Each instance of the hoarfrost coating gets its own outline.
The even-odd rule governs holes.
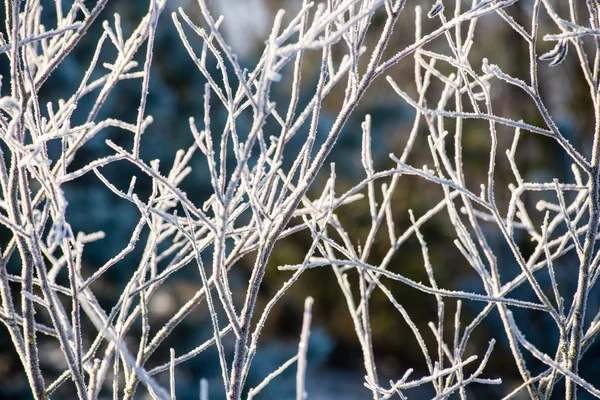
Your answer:
[[[269,8],[255,0],[256,20],[238,10],[230,30],[239,58],[222,33],[229,20],[214,15],[203,0],[168,13],[165,0],[140,1],[148,12],[135,22],[129,13],[107,15],[109,0],[47,3],[36,0],[13,0],[4,2],[5,26],[0,42],[3,76],[0,97],[0,299],[0,319],[26,375],[28,389],[34,398],[134,398],[140,391],[160,400],[177,397],[178,369],[210,352],[220,379],[199,381],[196,390],[202,400],[214,395],[234,400],[259,396],[288,370],[295,370],[295,399],[310,397],[310,350],[319,299],[303,292],[305,300],[295,354],[255,381],[256,360],[264,348],[259,341],[271,313],[302,279],[312,280],[316,269],[327,269],[347,312],[363,362],[365,395],[380,400],[413,396],[417,387],[428,388],[418,395],[439,399],[471,397],[483,385],[497,385],[505,398],[549,399],[554,392],[571,399],[584,392],[600,398],[599,381],[590,381],[581,366],[600,329],[597,300],[600,253],[598,248],[600,145],[600,5],[594,1],[509,0],[459,1],[353,0],[303,1],[295,14],[274,13],[261,54],[252,61],[253,35],[261,34]],[[157,76],[175,66],[155,63],[175,45],[186,51],[198,74],[183,93],[202,106],[188,114],[189,143],[164,160],[146,158],[154,125],[168,130],[173,122],[148,113],[153,101],[169,102],[169,93],[151,90]],[[95,180],[126,205],[114,210],[97,194],[85,213],[116,212],[123,225],[132,214],[135,220],[120,250],[91,268],[91,248],[116,239],[115,231],[87,231],[72,219],[78,208],[75,182]],[[383,302],[397,313],[392,317],[406,325],[424,360],[421,365],[386,371],[376,344],[373,313]],[[374,125],[380,121],[359,107],[375,95],[413,109],[413,122],[395,142],[387,159],[374,150]],[[543,90],[552,74],[566,74],[588,98],[578,113],[591,128],[578,139],[558,121],[565,112],[554,107]],[[570,164],[570,173],[553,176],[524,174],[522,142],[541,147],[542,140]],[[521,49],[526,74],[515,74],[516,65],[497,60],[486,44],[483,24],[506,24]],[[360,138],[360,176],[350,185],[330,160],[335,147],[345,136]],[[404,180],[432,185],[435,201],[423,213],[397,201]],[[461,258],[456,268],[468,270],[476,289],[462,289],[440,276],[439,262],[453,251]],[[435,306],[434,320],[423,326],[399,294],[406,289],[426,294]],[[497,341],[509,351],[517,378],[505,383],[490,367]],[[302,256],[291,264],[277,265],[276,248],[295,236],[305,238]],[[482,137],[486,152],[476,160],[486,170],[480,180],[467,165],[467,134]],[[531,317],[543,315],[556,333],[543,346],[526,334]],[[444,254],[430,252],[428,228],[440,218],[450,229]],[[191,320],[197,332],[208,325],[210,336],[191,348],[171,339]],[[418,281],[402,260],[409,256],[408,241],[419,250],[426,281]],[[473,331],[497,315],[499,327],[487,344],[473,344]],[[345,209],[363,207],[368,221],[362,233],[344,218]],[[511,115],[499,98],[532,104],[523,115]],[[193,289],[181,303],[171,291],[183,276]],[[124,114],[123,87],[136,92],[135,112]],[[111,300],[103,288],[116,274],[126,281]],[[79,81],[63,99],[66,87],[52,82],[61,73]],[[173,27],[181,40],[164,46],[162,32]],[[44,364],[52,351],[64,365],[60,371]],[[267,274],[281,277],[262,300]],[[208,191],[192,192],[201,176]],[[122,167],[118,182],[107,171]],[[94,52],[77,52],[92,41]],[[85,57],[85,68],[68,71]],[[200,91],[195,83],[202,76],[206,82]],[[359,116],[363,124],[357,129],[351,121]],[[564,271],[576,279],[570,287]]]

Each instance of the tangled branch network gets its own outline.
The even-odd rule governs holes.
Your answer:
[[[5,25],[0,44],[4,72],[0,103],[0,319],[24,370],[33,398],[134,398],[141,393],[157,399],[175,399],[176,369],[207,351],[218,353],[222,390],[228,400],[256,397],[286,369],[296,368],[296,399],[306,399],[313,298],[306,299],[297,354],[251,388],[248,379],[269,314],[300,277],[327,268],[345,303],[363,358],[366,391],[373,399],[406,398],[413,388],[426,386],[434,399],[468,398],[472,386],[501,385],[505,398],[549,399],[560,390],[568,400],[584,392],[600,398],[600,389],[581,375],[580,362],[600,331],[600,314],[590,308],[600,271],[598,247],[600,135],[600,3],[594,0],[474,0],[470,1],[332,0],[319,4],[303,0],[296,15],[277,12],[263,51],[253,68],[244,67],[222,34],[223,19],[213,15],[203,0],[198,0],[194,14],[180,8],[168,16],[166,0],[149,0],[147,13],[132,30],[122,29],[120,15],[99,25],[101,37],[77,88],[67,99],[53,98],[44,87],[96,25],[108,1],[70,1],[8,0],[4,2]],[[176,28],[183,46],[206,81],[201,121],[188,120],[193,144],[176,152],[169,168],[141,157],[142,138],[154,125],[147,108],[157,29],[170,24]],[[401,139],[404,147],[384,161],[390,166],[379,170],[371,152],[371,116],[362,123],[362,180],[340,194],[334,165],[325,164],[341,135],[361,135],[344,127],[372,86],[381,84],[414,110],[414,125]],[[125,248],[94,270],[85,267],[86,247],[111,232],[75,232],[68,218],[70,199],[65,187],[80,179],[97,179],[116,196],[138,209],[138,221]],[[552,117],[541,93],[538,72],[572,59],[587,88],[595,127],[588,140],[573,145]],[[418,377],[412,368],[385,382],[373,346],[370,304],[374,295],[384,296],[414,335],[426,365]],[[450,247],[460,252],[462,263],[480,281],[480,292],[441,287],[422,226],[443,214],[453,229]],[[528,75],[520,78],[476,54],[478,26],[483,21],[506,24],[527,52]],[[573,168],[570,177],[530,181],[520,172],[519,140],[538,135],[554,143]],[[492,315],[499,316],[502,329],[495,332],[510,351],[520,382],[510,387],[485,369],[495,346],[472,349],[472,332]],[[197,289],[185,304],[157,326],[149,303],[182,270],[192,271]],[[153,358],[182,323],[198,309],[203,309],[213,337],[193,349],[170,348],[169,359]],[[395,207],[393,197],[403,179],[421,179],[438,188],[439,203],[421,215]],[[485,182],[474,185],[463,163],[463,137],[474,119],[488,144]],[[391,288],[392,283],[426,293],[437,304],[437,321],[429,323],[430,333],[419,328]],[[526,308],[548,316],[558,333],[552,349],[536,346],[525,334],[516,313]],[[508,87],[531,101],[537,111],[531,124],[494,110],[495,95]],[[106,107],[116,87],[138,82],[139,112],[124,119],[111,116]],[[274,266],[272,254],[282,239],[302,234],[312,239],[303,259],[295,265]],[[427,282],[418,282],[406,275],[397,257],[408,240],[419,241]],[[129,165],[152,184],[149,195],[139,193],[134,175],[128,188],[120,188],[102,172],[112,164]],[[347,206],[367,206],[371,225],[360,245],[338,214]],[[194,178],[193,165],[204,165],[213,192],[199,205],[181,184]],[[100,142],[107,155],[78,166],[73,160],[106,130],[118,131],[124,140]],[[100,281],[115,268],[128,276],[122,293],[111,305],[102,300]],[[267,302],[257,301],[268,268],[287,279]],[[320,122],[325,101],[339,87],[343,93],[334,121],[326,130]],[[66,368],[56,374],[42,366],[49,347],[59,352]],[[402,23],[414,30],[413,42],[397,52],[392,46]],[[253,260],[242,291],[231,290],[242,259]],[[508,277],[497,249],[499,239],[520,271]],[[315,86],[305,88],[306,58],[318,55]],[[576,289],[568,291],[557,277],[559,267],[576,277]],[[500,186],[498,166],[502,161],[510,166],[512,183]],[[413,164],[418,142],[428,153],[430,167]],[[223,129],[215,132],[211,119],[217,108],[228,114]],[[390,77],[403,61],[414,65],[414,76]],[[461,313],[464,302],[482,305],[472,317]],[[398,233],[398,212],[410,216],[410,226]],[[274,103],[274,90],[289,92],[288,103]],[[532,206],[524,197],[541,191],[545,198]],[[383,259],[370,257],[375,246],[388,248]],[[445,323],[447,306],[455,307],[454,325]],[[199,398],[208,400],[210,387],[202,380]],[[499,150],[507,136],[513,142],[503,155]],[[299,100],[301,88],[311,95],[305,105]],[[135,266],[126,256],[141,248]],[[548,41],[556,45],[549,52],[537,53]],[[533,245],[523,248],[524,235]]]

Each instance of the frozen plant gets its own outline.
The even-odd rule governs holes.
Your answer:
[[[229,400],[252,398],[287,368],[296,367],[296,399],[305,399],[307,359],[313,300],[307,297],[297,354],[253,388],[246,383],[268,315],[300,276],[316,268],[330,268],[345,301],[363,355],[366,386],[374,399],[405,398],[412,387],[429,386],[435,399],[466,398],[471,384],[499,385],[502,381],[484,371],[496,342],[469,355],[471,334],[492,313],[497,313],[522,381],[506,398],[524,394],[534,399],[549,399],[557,385],[564,385],[566,399],[576,399],[578,389],[600,398],[600,390],[580,376],[580,360],[600,331],[600,313],[592,316],[588,306],[600,273],[600,254],[594,244],[598,240],[600,144],[600,4],[568,0],[568,15],[560,16],[551,0],[412,1],[400,0],[329,0],[321,5],[304,0],[296,16],[276,14],[262,54],[253,69],[244,68],[220,32],[221,19],[213,16],[203,0],[198,1],[202,22],[181,9],[163,16],[167,0],[148,0],[148,12],[127,36],[118,15],[102,24],[103,32],[77,90],[67,99],[54,98],[42,105],[40,90],[97,20],[108,0],[55,2],[55,26],[43,26],[45,10],[40,0],[6,0],[5,33],[0,39],[0,52],[8,70],[0,101],[0,223],[3,227],[0,256],[0,316],[22,364],[34,399],[50,399],[58,389],[80,399],[96,399],[103,393],[130,400],[141,390],[158,399],[175,399],[176,368],[211,347],[217,350],[224,392]],[[206,80],[202,121],[188,121],[194,144],[177,152],[169,169],[139,156],[143,136],[154,120],[146,111],[157,27],[173,23],[187,52]],[[351,115],[369,88],[405,59],[414,63],[414,77],[388,78],[390,88],[417,112],[400,154],[390,154],[394,167],[377,171],[371,152],[371,118],[367,115],[362,126],[362,164],[366,177],[345,193],[336,192],[336,170],[326,162]],[[69,200],[62,185],[92,174],[117,196],[139,209],[139,220],[127,246],[91,274],[82,269],[87,244],[102,239],[111,232],[74,232],[66,217]],[[560,131],[540,93],[539,69],[561,64],[567,57],[576,57],[590,93],[595,127],[592,140],[579,150]],[[369,306],[374,292],[381,292],[411,329],[423,355],[428,373],[414,378],[412,368],[388,383],[382,381],[373,347]],[[445,214],[454,228],[454,245],[481,281],[481,293],[443,288],[438,282],[421,227],[438,214]],[[529,77],[522,79],[475,55],[477,26],[482,18],[504,21],[528,48]],[[544,135],[557,144],[572,163],[574,181],[528,181],[521,173],[517,155],[522,135]],[[256,300],[274,249],[280,240],[302,232],[310,233],[312,241],[301,264],[278,267],[294,272],[264,307]],[[439,186],[440,202],[421,216],[408,212],[412,226],[398,233],[392,202],[400,180],[411,175]],[[170,359],[150,369],[148,361],[195,308],[207,308],[214,337],[192,350],[170,349]],[[160,326],[151,326],[150,300],[181,269],[193,270],[197,277],[195,294]],[[463,160],[463,134],[470,119],[485,121],[490,142],[486,182],[475,191],[466,176]],[[429,325],[436,342],[434,350],[389,286],[394,280],[433,296],[437,305],[437,320]],[[511,310],[525,308],[548,314],[559,333],[553,353],[546,353],[527,340]],[[109,309],[101,304],[95,283],[137,247],[144,250],[119,299]],[[520,90],[534,102],[541,126],[505,117],[493,109],[494,95],[505,84]],[[115,87],[125,80],[140,81],[139,112],[122,121],[107,115],[104,108]],[[127,148],[106,139],[111,154],[74,169],[74,157],[93,137],[111,128],[133,138]],[[391,260],[410,237],[419,241],[428,283],[414,282]],[[372,227],[360,247],[337,216],[340,208],[362,201],[367,203]],[[213,192],[208,201],[197,205],[181,187],[195,159],[204,160]],[[126,190],[104,176],[102,169],[114,163],[132,164],[153,183],[149,197],[139,195],[135,176]],[[40,363],[45,356],[37,343],[44,334],[63,355],[67,369],[53,381],[44,376]],[[306,106],[299,103],[304,58],[313,53],[321,54],[318,78]],[[498,135],[513,134],[512,145],[506,154],[516,182],[508,187],[497,185]],[[499,232],[521,272],[509,279],[490,242],[490,225]],[[414,22],[414,42],[396,53],[387,52],[400,16]],[[573,293],[563,289],[556,278],[554,265],[575,254],[577,286]],[[326,132],[319,123],[324,101],[338,86],[345,89],[336,119]],[[254,260],[245,293],[232,293],[231,279],[243,257]],[[425,131],[432,166],[411,165],[413,146]],[[552,195],[537,205],[546,214],[541,223],[529,215],[534,211],[522,197],[531,192],[547,192]],[[522,27],[510,13],[515,4],[528,3],[530,23]],[[466,324],[460,306],[466,302],[484,303],[483,309]],[[228,116],[223,131],[214,131],[210,121],[217,104]],[[274,86],[288,87],[289,101],[283,109],[271,99]],[[383,259],[375,262],[369,254],[383,235],[389,250]],[[456,303],[455,323],[448,342],[445,309]],[[530,236],[535,249],[525,253],[516,239],[517,233]],[[73,117],[83,98],[93,105],[82,120]],[[539,34],[540,20],[547,17],[554,24],[550,35]],[[532,372],[526,364],[533,356],[546,366],[542,372]],[[99,64],[100,54],[109,47],[115,56],[113,62]],[[544,40],[557,43],[552,50],[540,56],[537,49]],[[496,204],[496,192],[510,198],[505,212]],[[516,289],[526,285],[536,299],[521,299]],[[368,32],[375,17],[385,20],[381,32]],[[141,325],[139,337],[126,341],[136,323]],[[323,188],[313,185],[320,175],[330,176]],[[291,140],[303,135],[300,150],[290,148]],[[200,398],[208,399],[207,381],[201,381]],[[9,261],[20,266],[18,274],[9,272]],[[50,148],[59,146],[58,157],[50,158]],[[422,24],[422,5],[431,22]],[[429,44],[446,41],[441,51]],[[139,50],[143,63],[133,60]],[[430,88],[442,84],[439,94]],[[218,65],[218,75],[209,66]]]

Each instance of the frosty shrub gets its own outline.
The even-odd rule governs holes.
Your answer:
[[[313,299],[307,296],[297,353],[257,385],[248,384],[261,333],[272,310],[301,276],[309,280],[315,268],[331,270],[331,287],[342,295],[364,360],[364,384],[374,399],[405,398],[412,388],[426,386],[435,399],[467,398],[473,385],[500,385],[506,398],[549,399],[554,391],[570,399],[590,394],[600,398],[600,389],[582,377],[580,363],[600,330],[600,313],[592,309],[600,267],[598,248],[600,133],[600,4],[594,0],[474,0],[470,1],[332,0],[319,4],[303,0],[294,15],[277,12],[257,63],[248,69],[225,41],[220,27],[227,22],[213,15],[203,0],[194,5],[199,12],[165,8],[167,0],[147,0],[147,14],[131,29],[122,29],[121,16],[98,18],[108,1],[5,0],[5,25],[0,43],[4,72],[0,103],[0,318],[22,364],[33,398],[174,398],[179,365],[213,350],[218,356],[222,390],[230,400],[255,397],[286,369],[296,370],[296,399],[305,399]],[[193,144],[174,153],[167,164],[141,157],[145,131],[151,131],[154,120],[147,110],[158,28],[174,26],[186,51],[200,73],[206,81],[198,120],[188,119]],[[77,232],[69,221],[69,190],[74,181],[94,178],[138,212],[130,241],[104,264],[90,270],[85,264],[87,245],[108,239],[112,232]],[[395,317],[408,325],[417,343],[424,359],[425,374],[408,369],[389,380],[378,371],[378,358],[373,346],[370,307],[374,295],[381,296],[397,310]],[[372,158],[371,116],[365,116],[361,132],[345,128],[361,99],[378,84],[414,110],[414,126],[396,141],[403,144],[384,161]],[[567,73],[582,77],[590,98],[584,115],[594,120],[592,132],[573,145],[555,121],[539,88],[546,84],[538,72],[553,69],[544,79]],[[459,266],[477,278],[476,290],[458,290],[436,281],[436,264],[427,247],[426,224],[440,215],[453,227],[446,248],[461,255]],[[559,179],[538,174],[535,181],[522,173],[519,141],[540,134],[572,167],[572,173]],[[496,341],[485,348],[472,348],[472,332],[494,314],[502,322],[496,338],[506,342],[522,381],[508,385],[485,370]],[[489,48],[478,51],[478,23],[509,26],[514,43],[524,49],[527,76],[514,76],[511,65],[495,65]],[[99,33],[95,52],[85,55],[88,65],[76,90],[63,100],[44,88],[94,28]],[[327,160],[340,135],[362,135],[362,177],[343,191],[336,183],[336,168]],[[170,357],[153,358],[182,323],[197,309],[206,310],[204,323],[212,329],[212,338],[191,350],[169,346]],[[151,301],[184,269],[194,278],[195,292],[179,310],[157,323]],[[423,179],[434,186],[438,204],[421,215],[393,205],[402,179]],[[395,295],[404,286],[427,293],[437,306],[437,320],[419,327]],[[313,240],[295,265],[273,265],[272,254],[279,241],[301,233]],[[137,114],[116,118],[105,107],[118,87],[134,81],[139,92]],[[462,151],[467,135],[483,137],[486,175],[480,181],[469,176]],[[532,312],[548,317],[557,336],[543,350],[524,334]],[[428,282],[409,279],[400,260],[408,240],[418,241]],[[371,226],[366,237],[354,238],[339,212],[364,202]],[[535,115],[507,115],[494,106],[499,95],[516,93],[535,107]],[[108,304],[98,283],[115,269],[127,278],[117,301]],[[74,162],[94,138],[111,129],[125,139],[99,141],[107,155],[84,162]],[[267,268],[286,278],[268,302],[257,302]],[[203,175],[209,179],[211,191],[200,203],[181,186]],[[126,165],[138,171],[124,187],[102,173],[112,165]],[[334,121],[325,130],[319,122],[325,102],[336,89],[340,94]],[[46,358],[58,352],[66,369],[55,374],[43,367]],[[401,61],[414,65],[413,75],[393,73]],[[562,284],[560,268],[577,280],[573,290]],[[472,302],[481,306],[467,320],[460,310]],[[226,123],[217,130],[210,116],[226,112]],[[208,400],[210,387],[204,379],[199,386],[199,398]],[[413,155],[417,146],[427,153],[429,167]],[[241,259],[252,260],[251,272],[240,275]],[[399,230],[398,212],[410,218],[410,226]],[[384,258],[370,256],[375,245],[387,248]],[[290,94],[286,102],[273,101],[275,92]],[[391,45],[402,40],[412,43],[398,51]],[[560,70],[563,60],[573,60],[570,70]],[[149,182],[150,190],[140,190],[139,181]],[[300,102],[301,90],[307,91],[308,101]],[[508,248],[510,257],[497,253]]]

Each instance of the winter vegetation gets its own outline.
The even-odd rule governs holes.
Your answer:
[[[294,353],[268,371],[256,371],[270,317],[300,282],[324,283],[345,307],[346,328],[360,350],[364,390],[359,397],[380,400],[395,398],[474,399],[484,386],[503,399],[600,398],[594,343],[600,329],[598,223],[600,215],[600,4],[595,0],[353,0],[301,1],[275,13],[261,42],[261,52],[250,64],[247,48],[236,50],[227,29],[242,30],[256,21],[227,28],[227,19],[216,14],[218,6],[201,0],[173,5],[164,0],[138,1],[146,15],[137,20],[106,12],[112,1],[6,0],[0,48],[2,81],[0,98],[0,336],[17,357],[33,399],[225,398],[229,400],[279,398],[267,389],[292,372],[296,400],[310,398],[312,336],[322,303],[305,289]],[[153,91],[153,83],[170,61],[166,47],[185,51],[196,75],[182,73],[198,106],[186,110],[186,132],[151,103],[169,101],[167,92]],[[382,333],[418,350],[422,363],[384,371],[375,337]],[[399,106],[388,111],[413,120],[383,140],[377,114],[364,112],[361,103],[380,96]],[[214,364],[217,379],[195,379],[192,394],[180,390],[186,365]],[[349,174],[330,158],[345,137],[354,137],[361,148],[344,156],[359,172]],[[116,250],[117,228],[93,229],[95,214],[108,213],[125,226],[134,221]],[[509,47],[521,49],[520,57],[502,58],[500,39],[489,38],[489,28],[500,25],[511,33]],[[436,310],[425,324],[403,293],[416,293]],[[569,90],[583,92],[587,100],[577,102],[578,123],[564,124]],[[508,380],[488,365],[498,352],[516,373]],[[80,186],[92,180],[105,191],[82,206]],[[251,20],[259,2],[238,0],[236,20]],[[393,310],[384,320],[406,326],[402,334],[385,328],[374,316],[383,306]],[[301,258],[275,256],[288,241],[300,237]],[[177,308],[168,304],[182,280],[193,290]],[[531,160],[544,151],[551,160],[545,173],[531,173]],[[401,200],[411,188],[420,199],[418,209]],[[161,29],[173,29],[179,39],[162,44]],[[446,277],[458,271],[470,278],[462,286]],[[490,326],[494,334],[483,344],[474,335]],[[122,93],[123,87],[134,93],[133,113]],[[165,143],[152,139],[153,129],[163,131]],[[182,144],[168,156],[156,152]],[[183,336],[202,340],[190,347]],[[444,234],[428,234],[441,225]],[[114,2],[114,12],[127,2]],[[566,164],[566,172],[551,167]],[[13,383],[0,379],[0,388]]]

